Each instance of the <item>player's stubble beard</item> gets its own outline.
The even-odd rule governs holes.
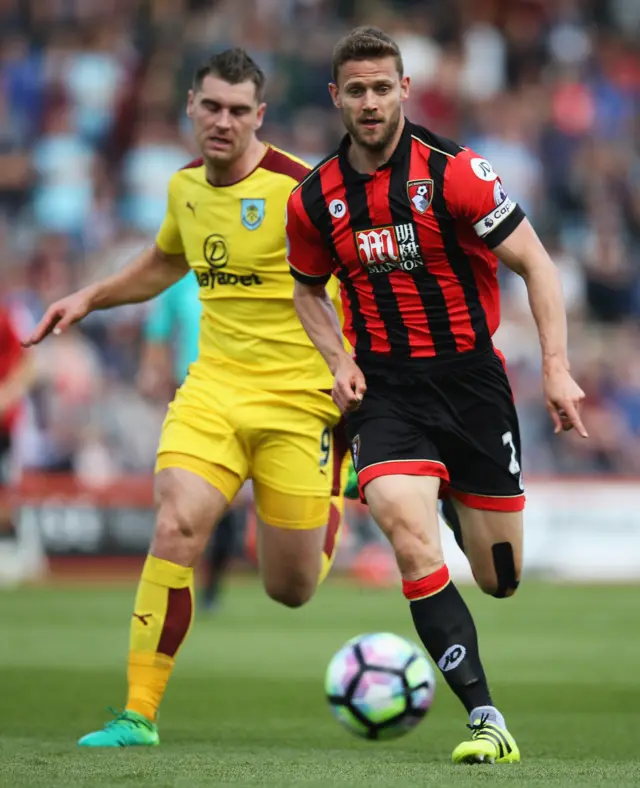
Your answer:
[[[391,118],[386,122],[384,132],[381,137],[372,141],[367,139],[362,135],[358,120],[356,120],[344,110],[342,111],[343,122],[348,133],[357,145],[372,153],[379,153],[383,151],[388,147],[397,131],[399,125],[401,121],[401,106],[398,104]]]

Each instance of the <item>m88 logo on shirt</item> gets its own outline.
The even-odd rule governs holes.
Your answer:
[[[413,224],[409,224],[382,226],[367,230],[355,231],[355,238],[361,263],[372,273],[388,273],[398,269],[409,272],[424,265],[416,239]]]

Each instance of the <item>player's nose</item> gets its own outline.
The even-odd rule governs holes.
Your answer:
[[[363,110],[366,112],[371,113],[375,112],[378,108],[377,96],[373,90],[368,90],[365,94],[364,99]]]
[[[230,128],[231,124],[231,115],[229,111],[223,108],[218,114],[216,118],[216,126],[221,129],[226,129]]]

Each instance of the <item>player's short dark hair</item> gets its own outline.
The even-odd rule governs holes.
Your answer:
[[[338,73],[341,66],[350,61],[374,60],[389,57],[394,57],[399,75],[403,77],[403,62],[399,47],[394,40],[378,28],[374,27],[361,26],[354,29],[337,43],[333,51],[332,64],[333,80],[337,83]]]
[[[201,89],[203,81],[207,75],[215,76],[233,85],[248,81],[253,81],[256,91],[256,97],[259,102],[263,100],[265,84],[265,76],[263,71],[251,57],[242,48],[236,47],[213,55],[198,68],[195,73],[192,86],[194,91]]]

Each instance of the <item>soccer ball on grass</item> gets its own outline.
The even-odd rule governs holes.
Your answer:
[[[370,740],[398,738],[414,728],[426,714],[432,703],[435,690],[435,674],[430,662],[422,650],[410,641],[391,633],[376,633],[358,636],[348,641],[333,657],[326,672],[325,691],[333,714],[351,733]]]

